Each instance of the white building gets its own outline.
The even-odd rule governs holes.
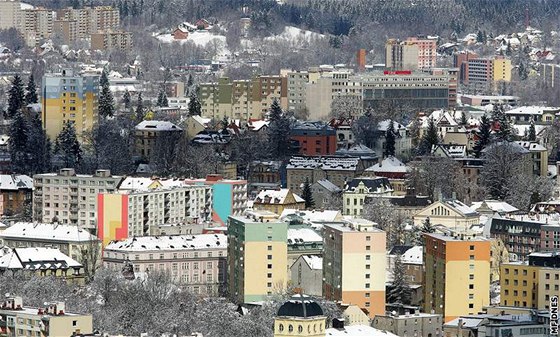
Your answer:
[[[226,277],[227,236],[222,234],[202,234],[197,235],[162,236],[158,237],[137,237],[111,243],[105,247],[103,254],[104,265],[109,268],[120,270],[126,262],[132,264],[135,273],[142,273],[156,270],[169,273],[176,282],[185,283],[190,291],[196,294],[223,295]]]

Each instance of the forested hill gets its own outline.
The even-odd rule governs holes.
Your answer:
[[[524,26],[528,15],[531,25],[542,28],[553,28],[557,26],[560,13],[560,0],[282,0],[287,4],[280,4],[275,0],[28,0],[31,4],[55,7],[109,4],[119,8],[125,20],[132,24],[163,26],[188,20],[195,20],[202,17],[213,18],[226,22],[250,14],[256,27],[266,33],[280,26],[287,24],[335,35],[346,35],[352,32],[353,28],[359,29],[365,25],[377,25],[393,36],[423,33],[445,35],[454,32],[459,35],[468,32],[484,30],[490,33],[517,31]]]

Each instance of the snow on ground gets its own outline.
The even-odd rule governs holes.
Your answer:
[[[205,31],[196,31],[189,34],[187,39],[181,40],[175,40],[171,34],[165,34],[157,35],[156,38],[162,42],[167,43],[178,42],[182,44],[190,41],[199,46],[204,47],[209,43],[214,40],[218,41],[224,48],[226,45],[226,37],[221,35],[215,35],[209,32],[204,30]]]
[[[312,39],[323,38],[325,37],[325,35],[291,26],[286,26],[281,34],[265,38],[265,40],[269,41],[284,40],[291,41],[304,40],[308,41]]]

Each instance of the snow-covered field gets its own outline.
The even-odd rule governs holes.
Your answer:
[[[308,41],[312,39],[324,38],[325,35],[291,26],[286,26],[281,34],[264,38],[268,41],[283,40],[293,41],[304,40]]]
[[[171,34],[162,34],[154,36],[159,40],[165,43],[170,43],[174,42],[185,43],[188,41],[190,41],[199,46],[204,47],[210,42],[215,40],[219,43],[224,47],[226,46],[226,37],[221,35],[215,35],[207,31],[196,31],[188,34],[188,38],[183,40],[175,40]]]

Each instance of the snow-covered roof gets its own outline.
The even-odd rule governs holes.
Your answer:
[[[384,330],[380,330],[369,326],[363,325],[350,325],[345,327],[342,329],[330,328],[326,329],[326,336],[341,336],[350,337],[348,336],[357,337],[399,337],[394,334]]]
[[[0,233],[0,237],[5,238],[37,239],[53,241],[76,242],[88,242],[96,239],[96,237],[90,234],[88,231],[81,229],[74,225],[38,223],[22,222],[17,222]]]
[[[476,211],[477,210],[481,207],[484,202],[492,211],[500,213],[506,213],[515,212],[519,210],[515,207],[507,203],[507,202],[495,200],[484,200],[486,201],[475,202],[474,201],[470,207],[470,208]]]
[[[377,128],[377,130],[386,132],[390,124],[391,120],[387,119],[389,120],[384,120],[378,123]],[[405,129],[407,128],[403,125],[397,122],[393,121],[393,128],[396,130],[400,130]]]
[[[292,209],[287,208],[286,210],[285,208],[280,216],[281,220],[286,216],[294,214],[301,217],[305,221],[310,223],[317,222],[332,222],[341,220],[341,216],[340,211],[336,210],[324,210],[320,211],[316,210],[300,210]]]
[[[321,256],[317,255],[302,255],[301,257],[308,265],[312,270],[322,270],[323,259]]]
[[[227,249],[227,236],[223,234],[200,234],[198,235],[187,235],[165,236],[147,236],[130,238],[120,241],[114,241],[110,243],[105,247],[105,251],[119,251],[126,252],[177,250],[220,249]]]
[[[182,129],[176,125],[170,122],[166,121],[157,121],[152,120],[148,121],[143,121],[136,126],[135,128],[136,130],[151,131],[181,131]]]
[[[199,124],[205,127],[206,127],[207,124],[211,122],[212,119],[211,118],[207,118],[197,115],[192,115],[191,118]]]
[[[294,193],[289,189],[278,189],[276,190],[263,190],[259,192],[254,201],[254,203],[267,204],[283,204],[286,202],[286,198],[290,193],[292,193],[296,203],[300,203],[305,201],[301,197]]]
[[[365,171],[372,172],[382,172],[403,173],[407,173],[407,166],[403,164],[400,160],[393,156],[389,156],[384,159],[380,162],[366,169]]]
[[[262,129],[263,127],[267,127],[270,122],[269,121],[261,120],[252,120],[248,122],[248,126],[250,130],[254,131],[258,131]]]
[[[423,246],[414,246],[406,251],[401,257],[401,261],[404,263],[411,264],[418,264],[422,265],[423,261]]]
[[[342,191],[340,188],[328,180],[326,179],[320,179],[315,183],[321,186],[327,190],[333,193],[337,193]]]
[[[538,152],[542,151],[546,151],[546,148],[537,142],[523,141],[516,141],[516,143],[520,145],[526,149],[530,151],[538,151]]]
[[[11,251],[0,257],[0,270],[15,269],[39,270],[56,269],[79,268],[83,267],[80,263],[61,252],[60,249],[39,247],[32,248],[15,248]]]
[[[118,187],[120,191],[121,190],[142,190],[146,189],[147,190],[148,188],[155,180],[151,178],[141,177],[126,177],[121,183]]]
[[[552,113],[559,112],[560,108],[556,107],[534,106],[522,106],[506,111],[505,110],[505,114],[510,115],[539,115],[539,116],[547,112]]]
[[[33,189],[33,179],[26,175],[0,175],[0,190],[8,190],[29,189]]]
[[[310,228],[289,228],[287,234],[288,245],[294,244],[305,243],[322,242],[323,238],[314,230]]]
[[[320,168],[324,170],[345,170],[354,171],[357,169],[360,159],[352,157],[314,157],[296,156],[292,156],[287,166],[287,169],[311,169]]]
[[[484,322],[485,318],[476,318],[464,317],[460,317],[455,319],[454,319],[444,324],[446,325],[443,326],[450,327],[456,327],[459,325],[459,321],[461,321],[463,325],[461,326],[464,328],[474,328],[479,326]]]
[[[451,207],[460,213],[467,216],[472,215],[477,215],[479,214],[475,210],[458,200],[453,199],[449,199],[442,202],[445,204]]]

